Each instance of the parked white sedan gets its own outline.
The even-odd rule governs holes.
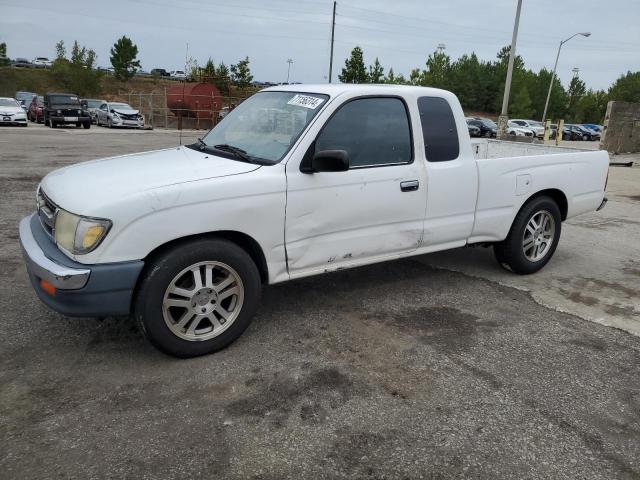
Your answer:
[[[509,122],[511,122],[517,127],[522,127],[520,128],[531,130],[536,137],[542,138],[544,134],[544,125],[540,122],[538,122],[533,120],[513,119]]]
[[[110,128],[115,127],[144,128],[144,117],[139,110],[134,109],[129,105],[125,103],[115,102],[105,102],[100,105],[96,112],[96,124],[106,126]]]
[[[516,123],[512,120],[509,120],[507,124],[507,134],[513,136],[523,136],[532,137],[535,135],[533,131],[528,128],[525,128]]]
[[[21,105],[15,99],[7,97],[0,97],[0,125],[8,125],[6,124],[28,126],[26,113]]]

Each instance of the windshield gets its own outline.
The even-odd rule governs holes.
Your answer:
[[[497,128],[497,127],[496,123],[490,120],[483,120],[482,123],[486,126],[490,128]]]
[[[0,106],[3,107],[18,107],[20,106],[16,100],[7,98],[0,98]]]
[[[87,107],[90,108],[99,108],[102,103],[102,101],[100,100],[93,100],[89,99],[88,101],[87,99]]]
[[[77,96],[67,95],[50,95],[49,100],[50,104],[59,105],[79,105],[79,101]]]
[[[130,105],[123,103],[112,103],[110,104],[111,108],[123,110],[133,110],[133,109]]]
[[[290,92],[261,92],[254,95],[229,112],[220,123],[202,139],[207,146],[213,147],[217,145],[229,145],[242,149],[247,155],[275,163],[281,160],[305,128],[319,111],[328,98],[328,95]]]

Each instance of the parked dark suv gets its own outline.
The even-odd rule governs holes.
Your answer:
[[[47,93],[44,97],[44,124],[52,128],[65,124],[73,124],[77,127],[82,126],[87,129],[91,127],[91,119],[90,115],[86,110],[82,108],[79,97],[77,95],[65,93]]]

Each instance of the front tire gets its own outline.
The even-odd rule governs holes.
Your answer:
[[[181,358],[187,358],[208,354],[224,348],[238,338],[249,325],[259,303],[261,288],[261,280],[257,267],[247,252],[235,244],[225,240],[209,239],[183,243],[147,262],[134,303],[134,315],[146,337],[156,347],[166,353]]]
[[[525,203],[515,218],[507,238],[503,241],[494,245],[494,253],[497,260],[503,267],[515,273],[522,274],[529,274],[537,272],[546,265],[555,252],[561,233],[561,214],[558,205],[551,197],[541,196],[532,199]]]

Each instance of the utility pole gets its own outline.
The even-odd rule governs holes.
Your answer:
[[[332,25],[331,34],[330,60],[329,69],[329,73],[328,82],[332,84],[332,69],[333,63],[334,41],[335,28],[336,6],[336,1],[334,0],[333,5]]]
[[[286,83],[289,84],[289,78],[291,65],[294,63],[292,59],[291,58],[287,60],[288,65],[287,78],[287,79]]]
[[[518,0],[515,20],[510,51],[503,101],[501,113],[498,120],[498,129],[497,136],[500,137],[506,135],[508,116],[508,108],[514,61],[516,54],[516,47],[519,24],[521,10],[522,4],[522,0]]]

